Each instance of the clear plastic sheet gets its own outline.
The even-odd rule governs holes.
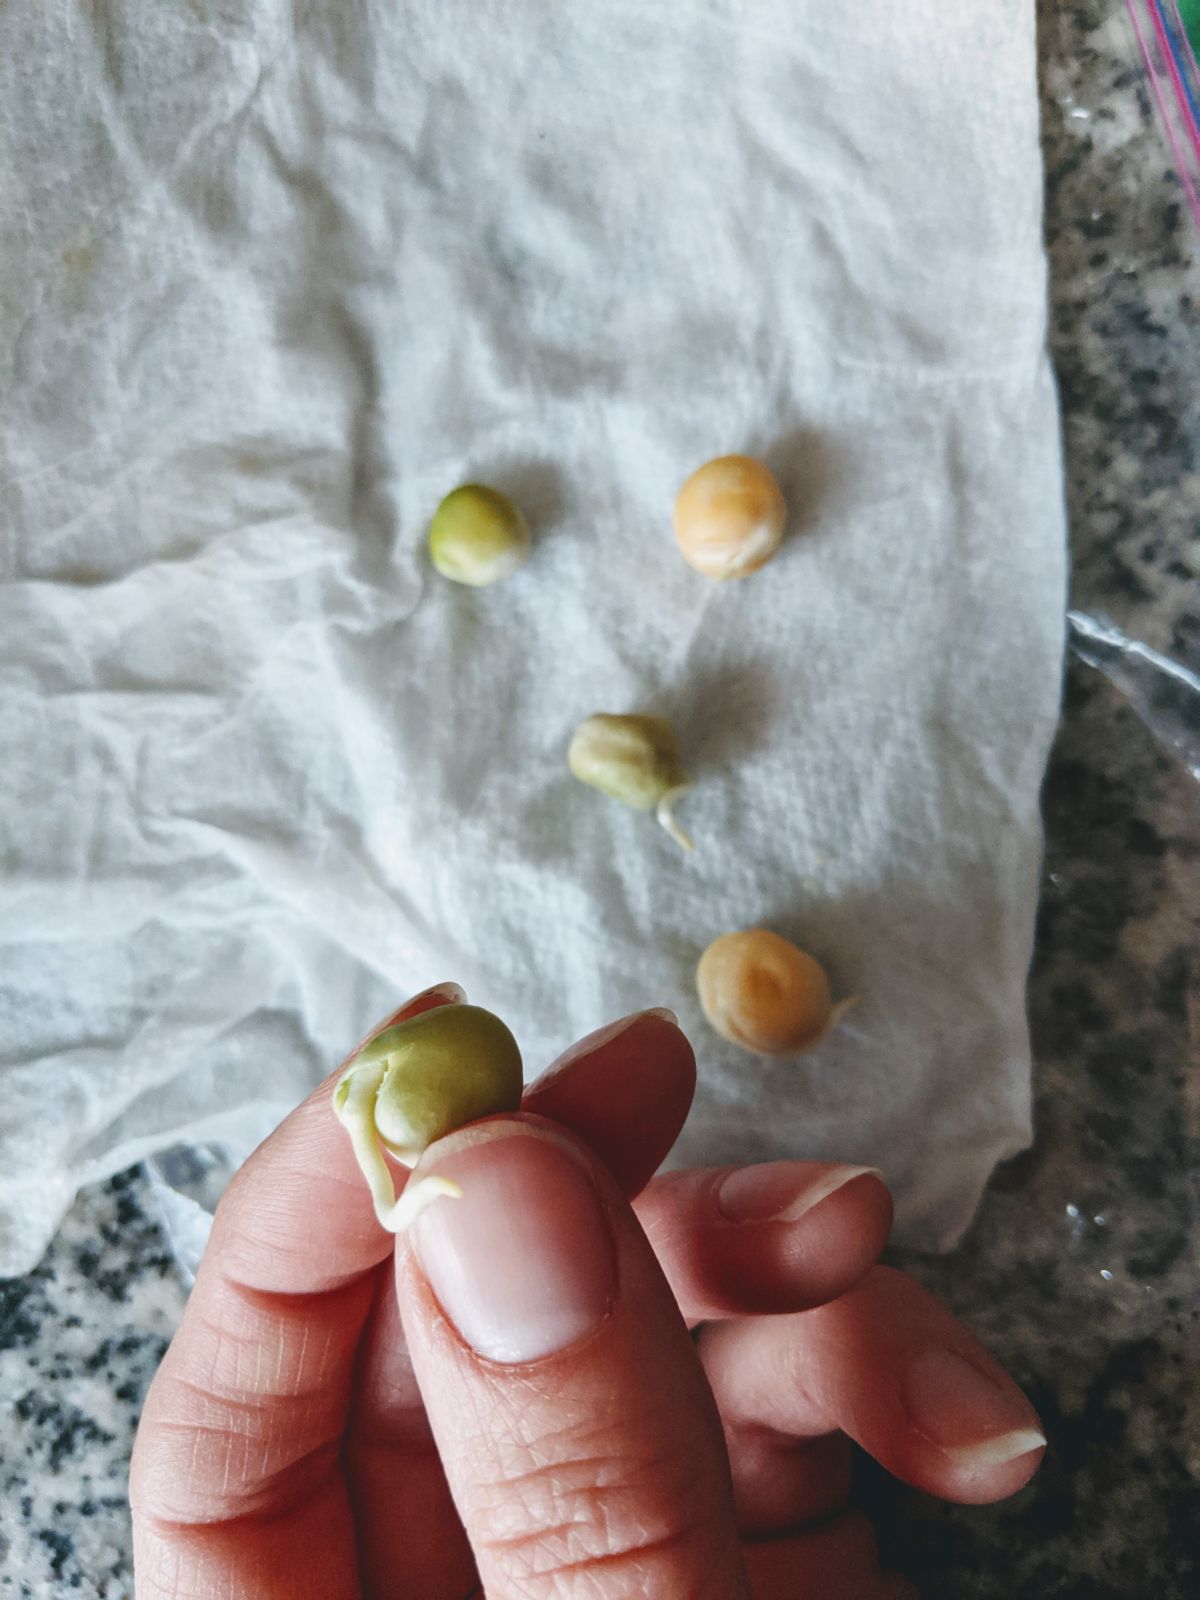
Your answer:
[[[1136,639],[1130,639],[1110,620],[1072,609],[1068,614],[1071,654],[1099,672],[1125,697],[1149,731],[1180,761],[1193,779],[1200,780],[1200,675]]]

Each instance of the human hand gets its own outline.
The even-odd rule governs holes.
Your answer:
[[[329,1111],[335,1073],[253,1155],[228,1188],[185,1317],[147,1397],[131,1476],[138,1600],[255,1596],[255,1600],[463,1600],[483,1588],[488,1596],[685,1596],[891,1600],[914,1592],[902,1579],[879,1573],[866,1519],[845,1511],[852,1437],[905,1480],[943,1497],[982,1503],[1014,1492],[1033,1474],[1041,1441],[1030,1405],[965,1329],[908,1277],[873,1265],[891,1224],[888,1194],[875,1174],[810,1162],[668,1175],[643,1188],[679,1132],[694,1089],[694,1058],[683,1034],[662,1014],[646,1013],[582,1042],[526,1092],[520,1116],[491,1119],[440,1142],[417,1167],[461,1179],[464,1199],[433,1205],[399,1241],[381,1230],[344,1135]],[[448,985],[420,997],[382,1026],[462,996]]]

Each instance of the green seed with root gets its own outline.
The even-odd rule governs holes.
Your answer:
[[[442,500],[430,524],[428,538],[430,555],[435,568],[444,576],[456,582],[479,588],[509,577],[525,562],[531,551],[531,534],[524,518],[512,501],[495,489],[473,483],[456,488]]]
[[[655,812],[660,824],[680,846],[691,851],[694,844],[673,818],[673,802],[692,785],[682,763],[674,730],[667,718],[637,714],[597,714],[586,719],[576,731],[568,751],[568,766],[577,779],[636,809]]]
[[[385,1030],[361,1049],[349,1064],[334,1090],[333,1109],[349,1134],[358,1164],[369,1185],[380,1224],[391,1232],[403,1232],[425,1206],[440,1195],[459,1197],[462,1190],[449,1180],[432,1175],[408,1184],[398,1199],[384,1151],[411,1168],[431,1143],[482,1117],[519,1109],[523,1080],[521,1053],[510,1031],[499,1018],[484,1009],[466,1004],[441,1006]]]

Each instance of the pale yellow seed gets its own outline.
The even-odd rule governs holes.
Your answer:
[[[568,750],[568,765],[575,778],[638,810],[655,810],[661,826],[685,849],[692,850],[692,842],[674,820],[673,803],[692,786],[681,761],[674,729],[667,718],[637,714],[616,715],[599,713],[587,718],[576,730]]]
[[[846,1006],[833,1004],[827,977],[819,962],[787,940],[765,929],[752,929],[720,935],[705,951],[697,968],[697,990],[707,1020],[723,1037],[754,1053],[775,1056],[800,1054],[822,1042]]]
[[[788,511],[776,478],[764,464],[748,456],[733,455],[716,459],[699,468],[683,485],[676,502],[674,520],[676,539],[685,558],[695,569],[714,579],[740,578],[762,567],[776,552],[782,539]]]

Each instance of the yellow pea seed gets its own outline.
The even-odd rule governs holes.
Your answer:
[[[700,1003],[709,1022],[721,1036],[756,1054],[779,1056],[799,1054],[814,1048],[827,1036],[851,1001],[834,1006],[826,973],[814,958],[782,937],[762,928],[722,934],[706,949],[699,962],[696,979]]]
[[[782,538],[787,515],[786,504],[778,484],[767,466],[751,457],[736,455],[717,458],[698,469],[682,486],[675,505],[674,522],[677,541],[686,560],[700,572],[714,579],[739,578],[759,569],[776,553]]]

